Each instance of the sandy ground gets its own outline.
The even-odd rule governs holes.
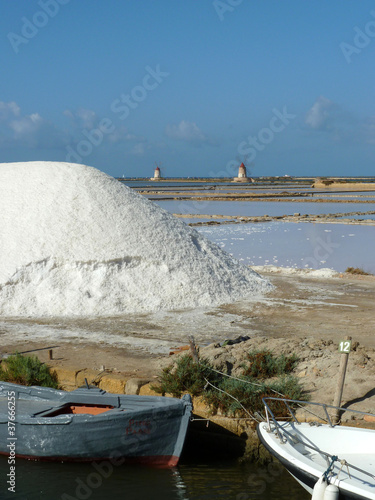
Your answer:
[[[316,337],[337,342],[348,334],[355,340],[368,347],[375,348],[375,276],[351,276],[345,274],[338,278],[318,279],[290,276],[268,276],[276,288],[268,297],[269,300],[258,304],[249,314],[252,325],[252,330],[258,334],[270,337]],[[235,306],[237,311],[247,316],[246,307]],[[231,311],[234,306],[226,306],[227,311]]]
[[[276,338],[301,338],[333,340],[336,344],[348,334],[362,346],[375,349],[375,277],[343,275],[336,278],[312,278],[296,276],[285,276],[271,273],[267,276],[275,286],[275,290],[259,301],[246,301],[227,305],[208,311],[184,311],[127,317],[84,320],[61,320],[3,319],[0,323],[0,355],[18,352],[32,351],[42,360],[56,366],[96,369],[105,368],[137,377],[151,377],[159,372],[161,366],[167,358],[171,348],[187,344],[189,335],[193,334],[196,342],[202,346],[242,335]],[[53,349],[53,360],[49,361],[47,351]]]

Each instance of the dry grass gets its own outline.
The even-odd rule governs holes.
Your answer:
[[[357,268],[349,267],[344,271],[347,273],[357,275],[372,275],[372,274],[365,271],[361,268]]]

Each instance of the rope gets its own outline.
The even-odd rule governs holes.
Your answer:
[[[208,381],[206,377],[203,377],[206,382],[206,386],[209,385],[218,391],[225,394],[237,402],[243,410],[249,417],[251,419],[258,423],[264,422],[264,418],[262,417],[258,420],[255,416],[250,413],[238,399],[226,391],[215,386],[215,385]],[[247,381],[224,373],[210,367],[206,367],[211,370],[221,375],[241,382],[260,387],[263,387],[263,385],[258,383]],[[190,346],[192,353],[193,357],[199,366],[200,364],[200,360],[196,350],[193,336],[189,337]],[[281,397],[285,397],[285,395],[280,393],[272,388],[268,387],[271,391]]]
[[[351,477],[349,469],[349,465],[345,459],[341,459],[343,460],[340,460],[341,467],[337,475],[337,479],[338,478],[344,466],[348,467],[347,468],[347,473],[350,479],[351,479]]]
[[[329,474],[331,473],[333,469],[334,463],[335,462],[338,460],[338,456],[332,455],[331,458],[331,462],[327,469],[323,474],[323,476],[324,480],[328,483],[329,482],[328,479]]]
[[[292,434],[284,428],[283,433],[291,440],[298,439],[300,443],[307,448],[311,449],[318,453],[325,456],[328,463],[328,458],[331,458],[332,461],[328,468],[326,472],[332,467],[332,463],[338,460],[342,466],[340,470],[346,465],[348,472],[350,478],[349,469],[350,468],[367,475],[371,477],[375,482],[375,475],[349,463],[343,459],[340,460],[337,456],[332,455],[308,443],[301,439],[297,436]]]
[[[259,387],[263,387],[263,385],[258,383],[252,382],[227,374],[215,369],[210,367],[205,367],[221,375],[241,382],[247,384],[253,385]],[[300,404],[296,405],[302,409],[316,417],[317,417],[325,421],[328,421],[323,417],[322,417]],[[268,386],[269,390],[274,393],[281,397],[285,398],[285,395],[273,389]],[[261,416],[262,420],[257,420],[255,419],[258,423],[264,421],[265,419],[266,418],[262,417]],[[222,392],[225,392],[215,386],[211,385],[216,389]],[[199,358],[198,360],[198,364],[200,364]],[[230,394],[226,393],[227,394],[232,397]],[[206,382],[208,381],[205,378]],[[235,401],[237,401],[241,404],[238,400]],[[237,398],[232,398],[235,399]]]
[[[256,417],[251,414],[243,405],[239,400],[229,393],[217,387],[210,382],[204,377],[204,379],[208,385],[225,394],[236,401],[247,414],[248,414],[249,418],[257,422],[257,423],[261,423],[261,421],[257,420]]]
[[[259,387],[263,387],[263,385],[258,383],[252,382],[242,379],[238,378],[228,374],[226,374],[215,369],[210,367],[206,367],[208,368],[212,371],[227,377],[247,384],[254,385]],[[285,397],[285,395],[269,387],[270,390],[276,394],[280,396]]]

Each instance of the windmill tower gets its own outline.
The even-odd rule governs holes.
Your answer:
[[[156,180],[161,180],[161,171],[159,165],[155,162],[156,167],[154,171],[154,177],[149,180],[151,180],[158,181]]]
[[[234,177],[233,182],[253,182],[253,180],[247,176],[246,168],[243,162],[242,161],[239,167],[238,176],[239,177]]]

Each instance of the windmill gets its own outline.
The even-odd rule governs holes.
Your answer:
[[[236,157],[236,161],[237,161],[239,165],[238,170],[238,176],[233,178],[233,182],[253,182],[253,179],[252,179],[248,176],[250,172],[250,168],[254,166],[254,162],[248,162],[247,158],[245,155],[242,159],[238,154]]]
[[[159,161],[159,165],[155,160],[156,169],[155,167],[154,173],[154,177],[150,179],[153,180],[160,180],[161,178],[161,172],[160,168],[161,164]]]

